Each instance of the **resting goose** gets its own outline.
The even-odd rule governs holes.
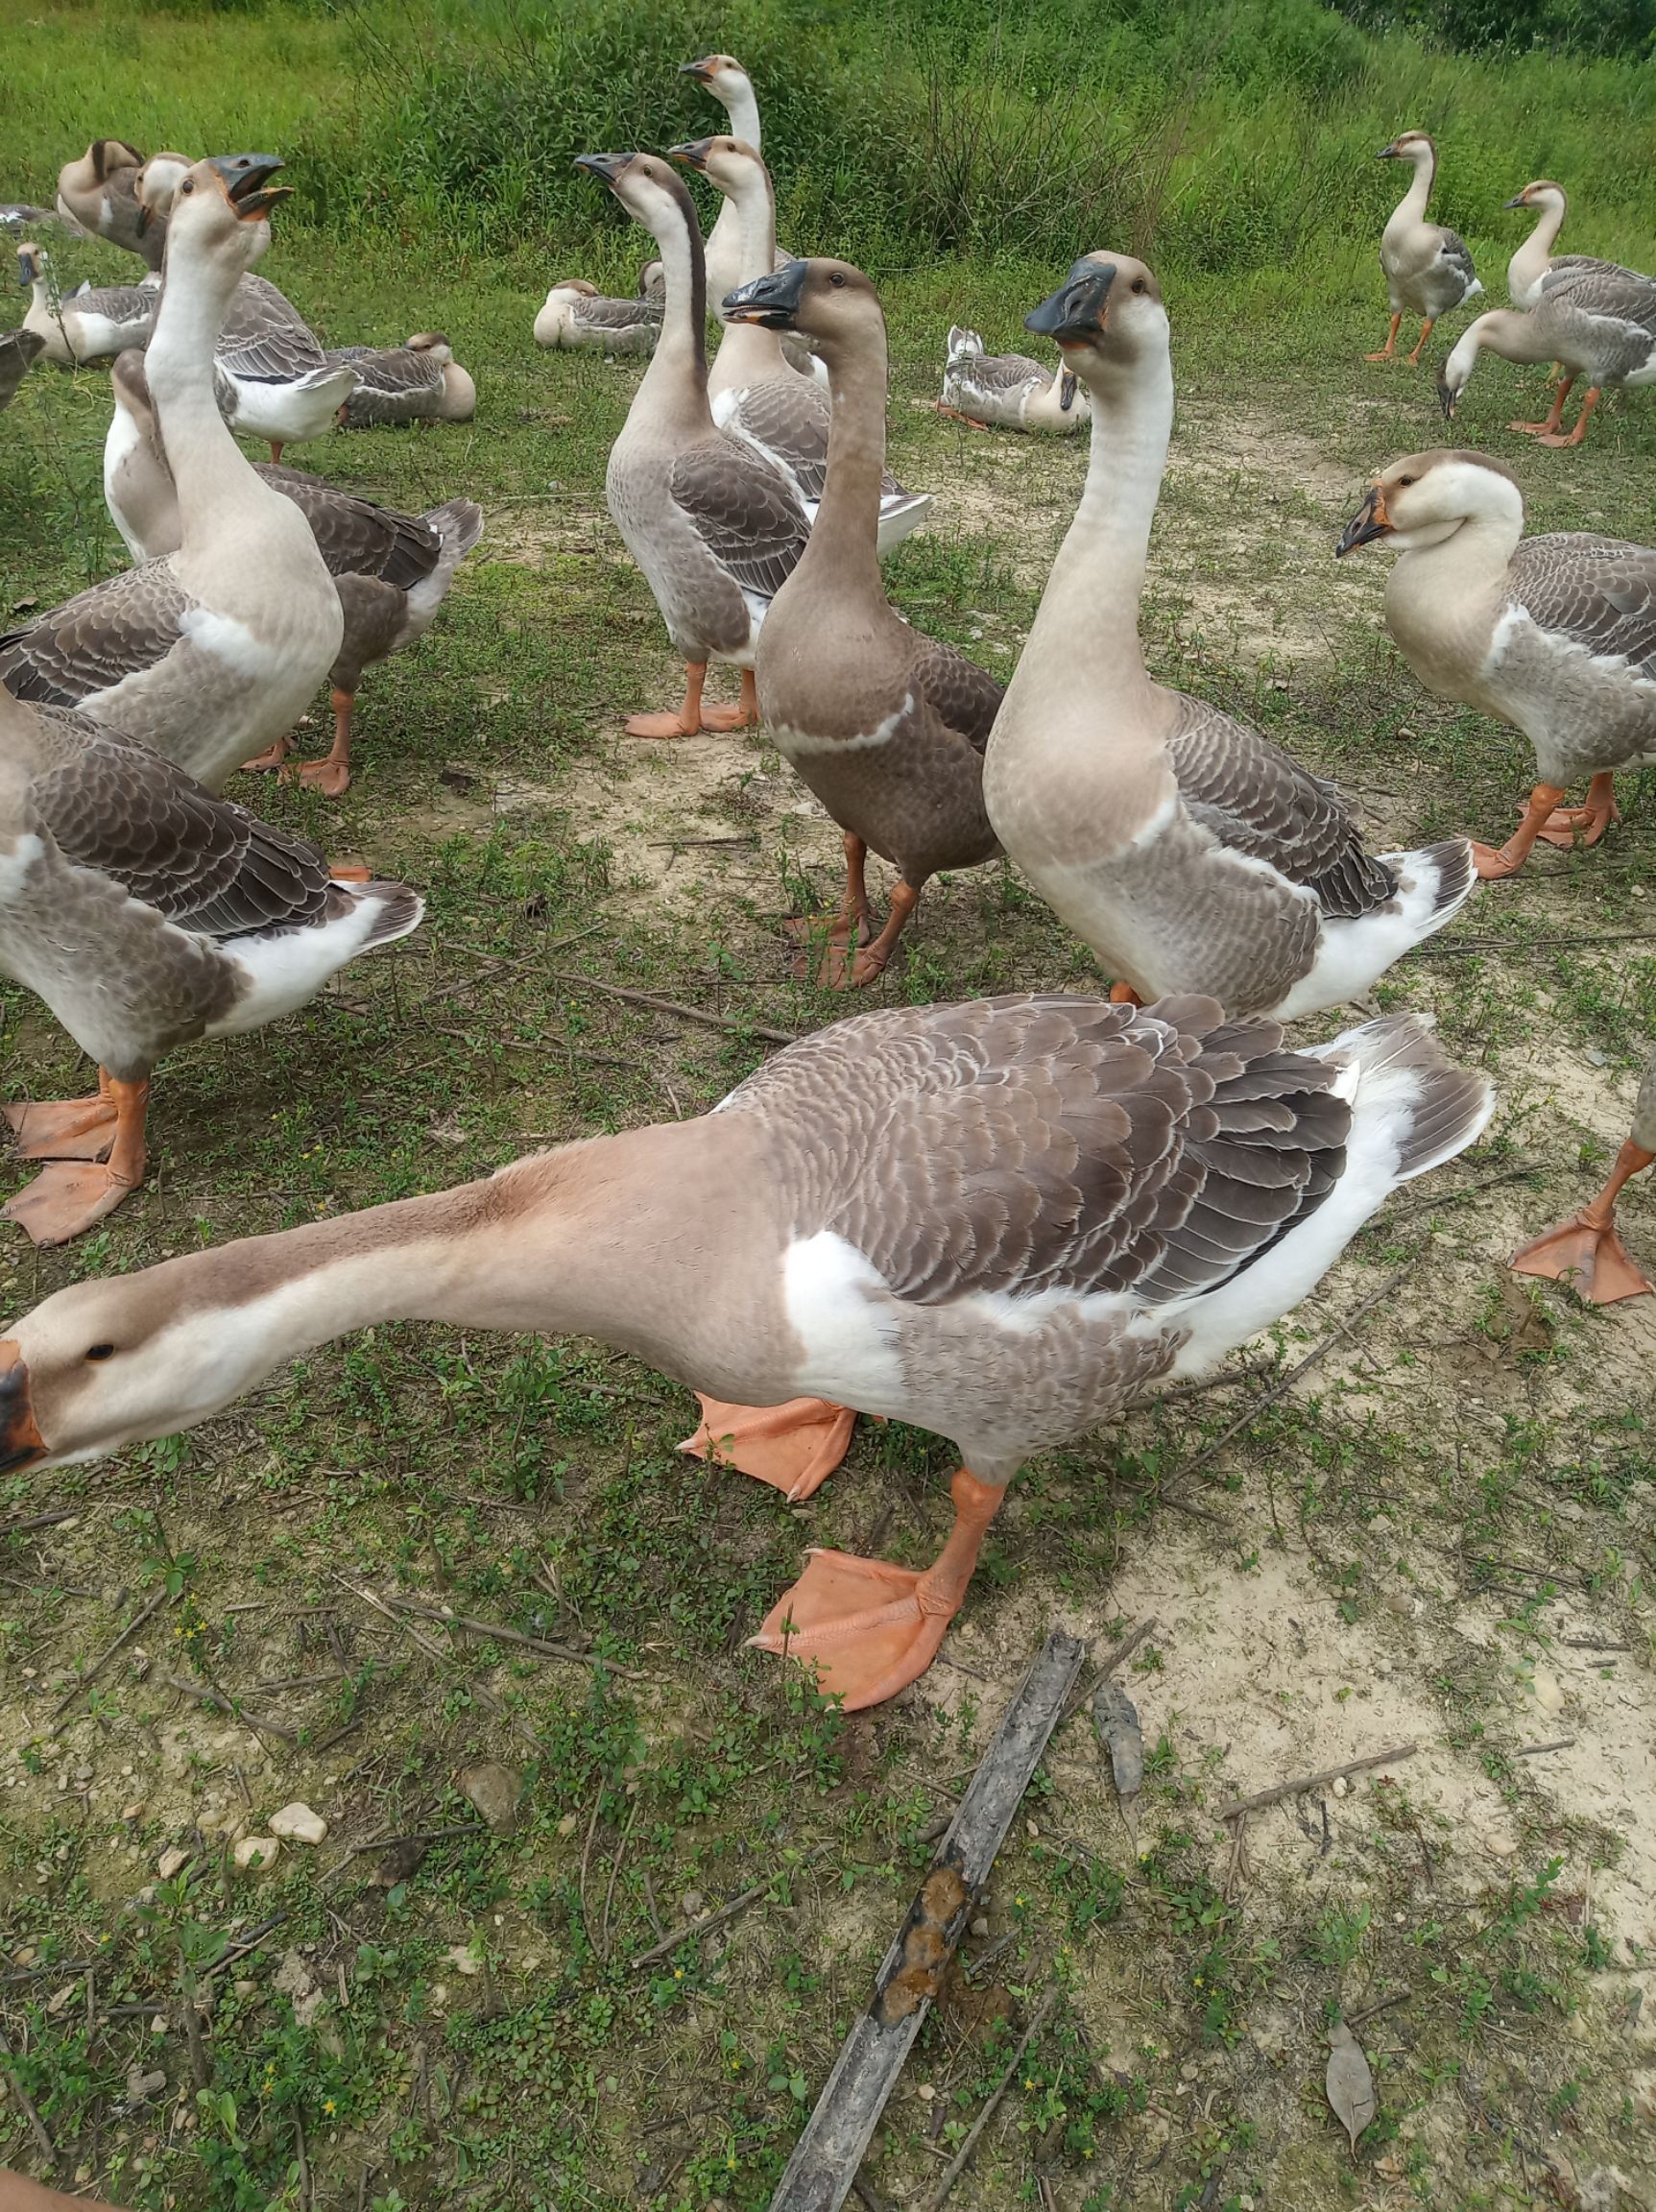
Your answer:
[[[1378,159],[1405,159],[1414,165],[1413,182],[1386,224],[1381,237],[1380,258],[1387,282],[1391,318],[1385,348],[1364,357],[1372,362],[1394,359],[1400,325],[1405,311],[1422,318],[1422,330],[1407,363],[1415,367],[1435,322],[1483,291],[1465,242],[1454,230],[1426,221],[1426,215],[1435,178],[1436,158],[1434,143],[1427,133],[1410,131],[1380,151]]]
[[[1623,385],[1638,387],[1656,381],[1656,282],[1632,271],[1613,267],[1566,270],[1545,277],[1535,308],[1526,314],[1499,309],[1479,316],[1462,335],[1446,363],[1438,387],[1445,419],[1451,421],[1483,348],[1520,364],[1556,360],[1566,372],[1556,389],[1548,416],[1540,423],[1514,421],[1507,426],[1552,447],[1574,447],[1583,442],[1589,421],[1604,388]],[[1572,428],[1567,435],[1561,430],[1564,404],[1574,382],[1584,374],[1590,383]]]
[[[329,677],[335,723],[332,750],[325,758],[300,767],[300,781],[335,798],[349,788],[353,702],[365,667],[408,648],[430,627],[463,559],[482,535],[483,511],[471,501],[456,499],[417,517],[397,513],[294,469],[263,465],[254,471],[303,513],[339,594],[345,636]],[[129,352],[112,364],[111,385],[115,405],[105,447],[105,496],[110,515],[135,562],[153,561],[177,551],[182,540],[178,495],[150,399],[142,355]],[[292,741],[283,735],[250,768],[277,768],[285,761]]]
[[[764,323],[726,318],[724,334],[708,373],[708,400],[715,423],[745,441],[793,477],[808,517],[814,520],[826,474],[830,412],[828,390],[794,373],[782,352],[782,334]],[[743,285],[776,270],[774,190],[763,161],[752,148],[728,135],[670,148],[668,156],[706,176],[743,217]],[[929,495],[908,493],[889,471],[882,471],[878,519],[880,554],[889,552],[912,532],[932,506]],[[721,312],[720,296],[711,300],[715,313]]]
[[[1116,980],[1116,992],[1147,999],[1179,989],[1211,993],[1234,1014],[1310,1015],[1362,995],[1404,953],[1440,929],[1475,887],[1470,847],[1461,839],[1415,852],[1370,855],[1340,791],[1221,709],[1156,684],[1144,669],[1138,613],[1174,411],[1168,320],[1153,273],[1132,257],[1098,252],[1077,262],[1064,286],[1025,319],[1028,326],[1053,338],[1092,394],[1093,427],[1085,491],[989,741],[983,786],[989,815],[1007,853]]]
[[[1516,481],[1502,465],[1480,452],[1441,450],[1408,456],[1385,469],[1339,541],[1338,553],[1381,540],[1402,555],[1387,580],[1386,628],[1426,687],[1504,720],[1531,741],[1538,779],[1518,831],[1498,851],[1475,845],[1478,875],[1510,877],[1541,838],[1558,845],[1596,844],[1615,819],[1614,771],[1656,760],[1656,549],[1590,534],[1567,533],[1523,539],[1524,500]],[[1569,785],[1591,778],[1587,806],[1563,806]]]
[[[141,257],[151,269],[160,269],[164,249],[166,225],[146,217],[135,189],[146,157],[127,142],[111,139],[93,140],[83,156],[61,167],[58,181],[57,204],[59,215],[75,228],[105,239]],[[182,156],[161,156],[183,161]]]
[[[1088,396],[1068,367],[1052,373],[1029,357],[1017,354],[988,356],[978,332],[952,325],[948,333],[942,397],[936,411],[978,428],[994,426],[1066,434],[1078,430],[1089,419]]]
[[[706,287],[699,224],[685,185],[665,162],[644,153],[583,155],[575,163],[607,183],[630,213],[657,238],[667,276],[662,332],[609,460],[605,491],[612,518],[650,585],[674,646],[686,663],[685,697],[679,712],[635,715],[625,725],[631,735],[664,737],[753,726],[759,719],[753,672],[756,646],[766,610],[803,553],[809,524],[792,479],[750,446],[718,430],[707,401]],[[740,703],[734,708],[706,708],[702,695],[708,661],[727,661],[742,669]]]
[[[932,1431],[957,1446],[953,1533],[924,1572],[819,1550],[753,1641],[817,1665],[823,1688],[854,1711],[885,1700],[924,1673],[964,1600],[982,1539],[1021,1462],[1101,1426],[1149,1387],[1202,1373],[1305,1298],[1396,1185],[1451,1158],[1477,1137],[1492,1108],[1488,1083],[1452,1066],[1418,1016],[1380,1020],[1309,1051],[1289,1051],[1274,1022],[1228,1022],[1212,1000],[1187,998],[1141,1010],[1056,995],[878,1011],[838,1023],[786,1048],[704,1118],[573,1142],[456,1190],[188,1255],[60,1291],[13,1325],[0,1350],[0,1474],[80,1461],[200,1423],[319,1343],[395,1317],[598,1338],[695,1387],[758,1406],[809,1390]]]
[[[420,898],[399,882],[336,883],[318,850],[208,792],[156,753],[73,712],[23,704],[0,689],[0,973],[35,991],[100,1070],[100,1093],[89,1098],[6,1107],[23,1157],[47,1163],[39,1176],[0,1210],[40,1244],[64,1242],[112,1212],[143,1178],[149,1077],[161,1057],[186,1041],[252,1030],[300,1006],[356,954],[412,931],[423,912]]]
[[[474,418],[476,403],[475,384],[468,373],[454,360],[449,341],[441,331],[413,334],[402,346],[389,349],[348,348],[329,350],[324,357],[330,365],[345,365],[354,369],[360,381],[343,403],[339,418],[342,428],[397,425],[421,421],[463,422]]]
[[[145,362],[149,388],[177,489],[182,538],[178,552],[106,580],[0,639],[0,684],[28,701],[82,709],[96,721],[152,744],[210,788],[295,723],[341,650],[342,621],[338,593],[301,515],[253,471],[222,419],[215,390],[213,346],[239,275],[268,243],[268,211],[282,192],[262,185],[280,164],[273,159],[252,169],[203,161],[184,180],[172,219],[166,282]]]
[[[41,341],[47,360],[66,368],[111,357],[146,343],[154,325],[159,295],[156,284],[83,289],[60,296],[55,305],[48,283],[46,255],[38,245],[29,241],[18,248],[19,282],[33,296],[22,325]]]
[[[1568,204],[1564,187],[1548,179],[1530,181],[1503,204],[1505,209],[1530,208],[1539,212],[1535,228],[1509,259],[1507,277],[1512,307],[1524,312],[1534,308],[1548,276],[1583,271],[1604,274],[1636,275],[1617,264],[1596,257],[1577,254],[1557,255],[1552,252],[1566,218]]]
[[[929,877],[999,857],[1000,849],[982,804],[983,751],[1002,694],[996,681],[954,649],[922,637],[889,607],[879,573],[877,533],[884,468],[887,354],[885,324],[876,291],[865,274],[842,262],[815,258],[756,278],[728,298],[723,311],[727,323],[794,329],[807,338],[828,368],[832,410],[820,508],[802,559],[774,600],[759,637],[756,669],[760,708],[777,746],[844,831],[849,881],[824,981],[863,985],[882,973]],[[870,847],[900,870],[888,920],[871,943],[864,870]]]
[[[0,333],[0,412],[9,406],[28,370],[45,349],[45,342],[36,332],[21,327]]]
[[[649,354],[655,348],[661,325],[661,295],[645,290],[641,278],[639,295],[630,301],[600,296],[596,286],[582,278],[564,278],[550,288],[533,325],[536,344],[548,349],[598,350],[611,355]]]
[[[1636,1098],[1629,1136],[1620,1149],[1608,1180],[1591,1204],[1568,1221],[1517,1252],[1510,1263],[1516,1271],[1535,1277],[1565,1281],[1590,1303],[1606,1304],[1656,1291],[1656,1286],[1633,1263],[1615,1228],[1615,1207],[1621,1190],[1632,1177],[1656,1163],[1656,1058],[1645,1069]]]

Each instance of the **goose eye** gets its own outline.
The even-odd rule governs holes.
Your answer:
[[[837,288],[843,288],[847,279],[842,273],[831,273],[829,280],[831,285]]]
[[[1412,475],[1404,475],[1399,480],[1400,488],[1413,485],[1418,480]]]
[[[88,1348],[84,1358],[92,1361],[103,1361],[113,1356],[116,1347],[111,1343],[101,1343]]]
[[[1142,294],[1146,288],[1142,279],[1134,279],[1131,289],[1134,294]]]
[[[193,193],[193,180],[185,179],[181,183],[180,188],[182,193],[187,195]]]

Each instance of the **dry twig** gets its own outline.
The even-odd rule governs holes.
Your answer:
[[[1247,1797],[1235,1799],[1220,1807],[1215,1816],[1224,1821],[1247,1815],[1292,1796],[1325,1786],[1344,1777],[1378,1767],[1398,1763],[1416,1754],[1420,1746],[1413,1742],[1287,1781]]]

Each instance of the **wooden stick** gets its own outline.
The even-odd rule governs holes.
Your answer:
[[[1382,1217],[1387,1227],[1420,1213],[1450,1207],[1490,1189],[1524,1178],[1540,1170],[1545,1164],[1539,1161],[1526,1161],[1500,1172],[1445,1192],[1433,1191],[1404,1206],[1384,1213]]]
[[[107,1647],[90,1669],[81,1676],[57,1706],[53,1719],[60,1719],[79,1695],[97,1676],[111,1659],[169,1598],[164,1586]]]
[[[396,1611],[464,1631],[476,1636],[522,1647],[544,1655],[595,1668],[606,1669],[627,1679],[641,1681],[651,1677],[610,1659],[479,1619],[460,1615],[394,1596],[385,1602]]]
[[[1568,1736],[1560,1739],[1521,1747],[1514,1753],[1515,1757],[1530,1757],[1557,1751],[1573,1746],[1576,1742],[1575,1736]]]
[[[297,1743],[299,1732],[285,1724],[256,1716],[219,1692],[179,1676],[168,1674],[162,1678],[167,1686],[234,1719],[247,1727],[273,1735],[285,1742]]]
[[[970,2163],[978,2142],[997,2108],[1022,2057],[1036,2037],[1056,2002],[1058,1992],[1048,1991],[1010,2058],[1000,2079],[926,2205],[925,2212],[940,2212],[960,2176]]]
[[[51,2167],[56,2167],[59,2153],[38,2113],[23,2087],[13,2066],[0,2064],[0,2071],[12,2095],[15,2098],[38,2147]],[[10,2060],[12,2054],[4,2033],[0,2032],[0,2061]]]
[[[631,1967],[637,1969],[667,1956],[689,1937],[706,1934],[737,1914],[765,1894],[770,1886],[768,1880],[750,1888],[721,1908],[695,1920],[684,1922],[672,1930],[656,1944],[631,1960]]]
[[[1418,1753],[1419,1744],[1412,1742],[1283,1783],[1250,1796],[1233,1800],[1219,1808],[1215,1817],[1223,1821],[1250,1814],[1289,1797],[1329,1784],[1338,1779],[1377,1767],[1398,1763]]]
[[[1060,1728],[1110,1674],[1122,1666],[1158,1624],[1155,1616],[1149,1616],[1119,1642],[1096,1663],[1085,1682],[1077,1684],[1067,1704],[1059,1722]]]
[[[1352,2028],[1382,2012],[1410,2002],[1412,1993],[1409,1989],[1405,1988],[1392,1994],[1365,2005],[1345,2016],[1347,2027]]]
[[[668,998],[568,972],[549,971],[554,979],[575,987],[590,990],[721,1030],[785,1045],[800,1042],[798,1035],[762,1024],[738,1021]]]
[[[0,1527],[0,1544],[12,1537],[40,1528],[52,1527],[76,1517],[79,1507],[67,1507],[13,1522]]]

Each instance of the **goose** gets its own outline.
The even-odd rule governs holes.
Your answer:
[[[588,279],[563,278],[549,290],[534,324],[535,343],[546,349],[589,349],[612,355],[648,354],[654,349],[661,326],[661,300],[660,294],[645,291],[641,280],[638,296],[629,300],[606,298]]]
[[[1638,274],[1597,257],[1576,254],[1556,255],[1552,251],[1567,216],[1568,203],[1564,187],[1549,180],[1537,180],[1525,184],[1521,191],[1503,203],[1504,209],[1532,208],[1539,213],[1535,228],[1509,259],[1507,278],[1511,306],[1524,312],[1534,308],[1548,276],[1583,271],[1625,276]]]
[[[645,153],[584,154],[575,163],[608,184],[630,213],[657,238],[667,275],[662,332],[609,459],[605,496],[617,529],[649,583],[673,644],[686,664],[685,698],[678,712],[635,715],[624,725],[631,735],[665,737],[754,726],[758,716],[753,660],[764,613],[803,553],[809,523],[792,479],[750,446],[719,431],[709,410],[707,389],[705,274],[698,221],[687,189],[668,164]],[[735,708],[707,708],[702,699],[708,661],[732,662],[742,670],[740,702]]]
[[[356,371],[359,382],[344,402],[339,417],[341,427],[353,428],[399,424],[421,421],[467,422],[475,415],[476,392],[472,377],[454,359],[449,340],[441,331],[413,334],[402,346],[389,349],[348,348],[330,350],[324,355],[330,365],[348,365]]]
[[[1387,1017],[1308,1050],[1288,1050],[1275,1022],[1228,1021],[1211,998],[1177,998],[1145,1010],[1053,995],[878,1010],[838,1022],[781,1051],[705,1117],[572,1142],[456,1189],[184,1255],[133,1273],[70,1285],[14,1322],[0,1344],[0,1474],[80,1462],[201,1423],[320,1343],[396,1317],[597,1338],[696,1388],[759,1407],[806,1389],[932,1431],[957,1447],[952,1534],[924,1572],[819,1550],[752,1641],[816,1665],[822,1688],[853,1711],[883,1701],[924,1673],[963,1602],[984,1534],[1021,1463],[1113,1420],[1145,1388],[1202,1373],[1304,1299],[1396,1186],[1452,1158],[1478,1136],[1492,1109],[1489,1084],[1451,1063],[1420,1016]]]
[[[1426,688],[1504,720],[1530,740],[1538,779],[1517,832],[1501,848],[1473,847],[1479,876],[1503,878],[1520,869],[1538,838],[1559,845],[1596,844],[1615,819],[1614,772],[1656,760],[1656,549],[1583,532],[1524,538],[1524,495],[1508,469],[1489,456],[1473,451],[1436,450],[1404,457],[1382,472],[1338,541],[1338,554],[1380,541],[1401,555],[1388,579],[1384,621],[1395,642]],[[1563,805],[1569,785],[1590,777],[1587,806]]]
[[[1385,348],[1364,357],[1371,362],[1394,359],[1399,329],[1405,311],[1422,318],[1422,330],[1407,364],[1416,366],[1436,321],[1484,291],[1464,240],[1453,230],[1425,220],[1435,178],[1436,151],[1431,137],[1410,130],[1381,150],[1377,159],[1404,159],[1413,163],[1414,180],[1382,230],[1380,258],[1387,282],[1391,318]]]
[[[782,353],[783,334],[768,323],[726,318],[723,337],[708,372],[708,401],[715,423],[741,438],[793,477],[808,517],[814,521],[823,488],[828,444],[830,408],[828,390],[794,373]],[[770,177],[760,156],[741,141],[726,135],[670,148],[668,157],[706,176],[742,212],[744,285],[776,270],[774,195]],[[880,554],[889,552],[914,530],[932,506],[929,495],[909,493],[888,471],[882,473],[878,521]]]
[[[1066,434],[1078,430],[1089,419],[1089,399],[1075,375],[1066,367],[1052,373],[1031,358],[1018,354],[988,356],[979,333],[957,325],[948,331],[942,397],[936,411],[977,428],[1001,427]]]
[[[45,341],[36,332],[25,326],[0,333],[0,412],[9,406],[28,370],[45,349]]]
[[[26,242],[18,247],[19,283],[33,295],[22,325],[41,340],[47,360],[65,368],[113,357],[128,348],[144,346],[153,328],[159,294],[156,283],[80,290],[60,296],[55,305],[48,286],[46,256],[37,243]]]
[[[762,149],[762,134],[756,96],[749,74],[730,55],[713,53],[681,65],[680,73],[691,77],[725,107],[730,119],[731,134],[757,155]],[[743,216],[734,200],[726,197],[705,245],[708,296],[714,307],[747,276],[757,273],[746,267]],[[777,249],[773,238],[774,266],[782,267],[792,256]]]
[[[149,1078],[159,1060],[183,1042],[248,1031],[300,1007],[356,954],[409,933],[421,920],[422,900],[398,881],[335,882],[318,850],[207,791],[157,753],[75,712],[23,703],[0,688],[0,973],[36,992],[100,1070],[100,1092],[89,1099],[27,1103],[4,1109],[24,1158],[45,1163],[38,1177],[0,1210],[39,1244],[62,1243],[109,1214],[143,1179]]]
[[[843,830],[848,873],[845,902],[831,937],[825,981],[859,987],[881,974],[931,875],[997,859],[1001,850],[983,807],[983,753],[1001,697],[1000,685],[963,655],[916,632],[887,603],[879,572],[877,533],[884,468],[887,354],[885,323],[876,290],[864,273],[841,261],[814,258],[757,277],[728,298],[723,312],[729,325],[794,329],[807,338],[828,367],[832,410],[821,503],[803,557],[775,598],[759,637],[756,671],[760,707],[776,745]],[[870,847],[899,869],[889,919],[871,943],[864,872]]]
[[[1560,448],[1580,446],[1602,390],[1614,386],[1639,387],[1656,380],[1656,282],[1634,272],[1613,268],[1565,270],[1546,276],[1532,311],[1494,310],[1479,316],[1461,336],[1444,367],[1438,388],[1444,418],[1451,421],[1483,348],[1520,364],[1557,360],[1565,373],[1557,386],[1548,415],[1541,423],[1513,421],[1509,429],[1533,436],[1544,445]],[[1574,381],[1585,374],[1590,384],[1571,432],[1562,431],[1563,407]]]
[[[1656,1287],[1629,1257],[1615,1227],[1615,1205],[1627,1181],[1656,1162],[1656,1060],[1646,1066],[1635,1101],[1629,1136],[1621,1146],[1607,1182],[1588,1207],[1515,1254],[1510,1263],[1516,1272],[1539,1278],[1565,1281],[1590,1303],[1608,1304],[1656,1291]]]
[[[984,800],[1005,851],[1065,922],[1088,943],[1124,998],[1199,988],[1237,1014],[1311,1015],[1366,993],[1393,961],[1443,926],[1476,887],[1470,846],[1462,839],[1405,854],[1369,854],[1344,796],[1244,724],[1205,702],[1156,684],[1144,668],[1138,612],[1175,406],[1168,320],[1153,272],[1130,256],[1097,252],[1077,261],[1064,286],[1026,318],[1027,326],[1054,339],[1092,395],[1092,431],[1086,488],[988,742]]]
[[[0,639],[0,685],[37,703],[81,709],[95,720],[153,745],[209,788],[294,724],[340,651],[343,626],[338,593],[301,514],[253,471],[222,419],[215,390],[212,346],[238,276],[268,242],[268,213],[284,188],[264,188],[277,162],[248,169],[208,160],[196,164],[180,189],[169,236],[167,279],[146,357],[148,384],[178,493],[182,537],[179,551],[106,580]]]
[[[166,228],[145,217],[135,187],[146,157],[132,145],[117,139],[93,140],[82,156],[60,169],[56,204],[60,217],[73,228],[108,241],[141,257],[153,271],[161,268]],[[184,156],[162,156],[182,162]]]
[[[400,514],[292,469],[261,465],[254,471],[304,515],[338,591],[344,626],[343,643],[329,676],[335,723],[332,750],[324,759],[300,766],[299,781],[335,798],[349,788],[351,730],[355,695],[365,667],[408,648],[426,632],[447,593],[458,566],[482,535],[483,511],[471,501],[457,498],[418,517]],[[161,558],[178,550],[182,539],[178,494],[153,411],[141,354],[127,353],[111,366],[111,388],[115,403],[105,449],[105,497],[111,517],[135,563]],[[250,768],[277,768],[286,760],[291,740],[282,735]]]

